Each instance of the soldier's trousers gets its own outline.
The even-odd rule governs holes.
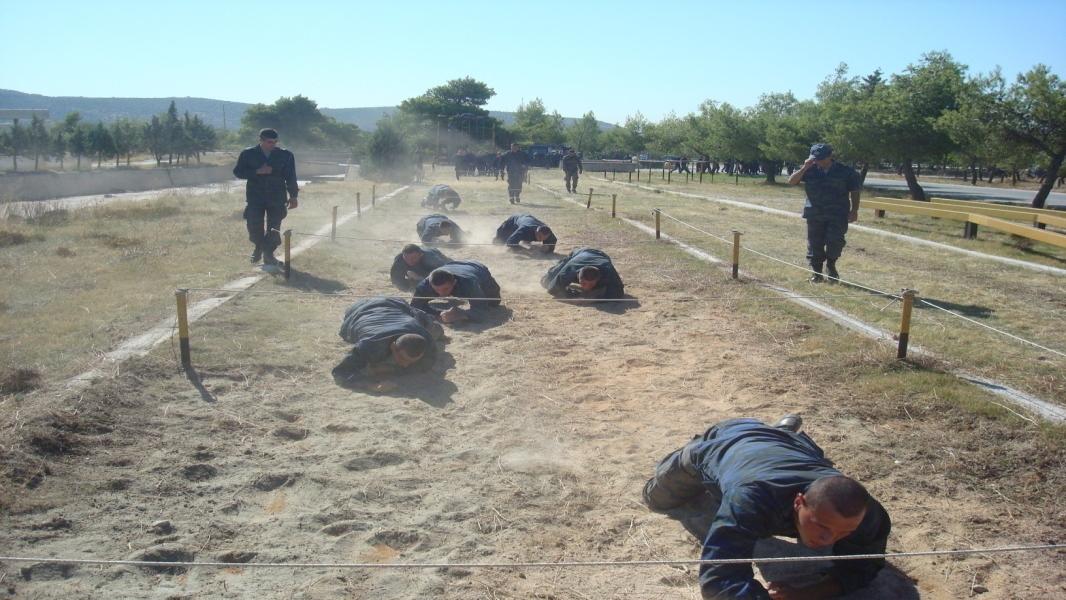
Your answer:
[[[508,192],[510,200],[515,200],[519,199],[522,189],[524,181],[524,175],[512,176],[508,170]]]
[[[567,191],[576,191],[578,182],[579,175],[577,171],[572,172],[566,171],[568,172],[564,172],[564,180],[566,187]]]
[[[826,260],[833,262],[840,257],[845,246],[845,237],[848,227],[847,218],[831,217],[811,217],[806,219],[807,223],[807,240],[808,244],[807,261],[818,270]]]
[[[283,219],[287,216],[287,207],[285,201],[279,202],[275,200],[266,202],[260,201],[248,201],[243,214],[246,223],[250,241],[266,253],[272,253],[281,243],[281,237],[280,232]]]

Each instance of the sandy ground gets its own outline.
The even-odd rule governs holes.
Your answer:
[[[161,349],[73,397],[58,398],[48,428],[26,434],[35,453],[14,488],[5,480],[0,549],[17,555],[114,558],[167,556],[202,561],[496,562],[696,558],[699,542],[676,520],[650,512],[639,503],[639,489],[660,457],[719,419],[742,415],[772,420],[788,412],[803,412],[809,432],[844,471],[860,478],[891,512],[895,524],[890,551],[1032,543],[1060,534],[1062,512],[1042,513],[998,501],[999,490],[960,484],[943,449],[921,445],[945,427],[942,414],[881,416],[855,409],[847,389],[796,365],[797,355],[762,326],[734,319],[727,307],[692,300],[694,290],[707,296],[731,284],[717,271],[695,275],[680,253],[666,260],[645,253],[645,236],[598,213],[586,214],[545,193],[529,190],[523,207],[554,225],[565,252],[574,240],[591,241],[610,252],[636,302],[608,309],[521,300],[546,297],[537,283],[549,260],[517,256],[488,245],[444,250],[454,258],[475,258],[489,265],[508,298],[489,324],[452,328],[434,372],[352,389],[338,388],[329,374],[346,349],[335,333],[346,301],[310,297],[250,295],[197,324],[193,344],[197,371],[189,378],[179,370],[171,347]],[[2,563],[0,594],[21,598],[691,598],[699,598],[694,568],[662,566],[629,568],[384,570],[205,568],[173,573],[130,567],[63,567]],[[1062,554],[898,561],[855,599],[1048,598],[1066,594]],[[386,272],[398,244],[341,243],[305,254],[289,289],[392,294]],[[466,201],[454,218],[484,242],[509,211],[502,183],[460,183]],[[341,233],[413,241],[419,188]],[[151,530],[152,523],[166,519],[174,527]],[[259,337],[265,319],[274,333]],[[286,290],[279,280],[263,288]]]

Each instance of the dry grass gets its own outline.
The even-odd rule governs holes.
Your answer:
[[[1041,273],[895,240],[858,230],[848,232],[848,245],[838,266],[844,279],[895,295],[903,288],[918,289],[920,298],[975,320],[1054,349],[1065,351],[1059,326],[1066,318],[1066,295],[1059,275]],[[890,332],[899,331],[900,306],[890,298],[846,286],[815,286],[805,282],[805,224],[802,220],[701,200],[594,181],[601,191],[620,192],[621,215],[652,225],[651,208],[660,207],[663,212],[718,236],[714,238],[663,218],[663,231],[727,261],[731,251],[731,229],[743,231],[742,246],[800,266],[795,267],[743,251],[740,266],[757,282],[770,283],[817,295],[846,295],[858,297],[825,299],[825,303]],[[1048,400],[1066,404],[1066,358],[1022,344],[919,302],[911,332],[911,344],[930,350],[947,364],[1004,382]],[[891,219],[897,232],[991,254],[1062,266],[1066,261],[1066,252],[1039,244],[1025,251],[1010,243],[1010,236],[988,235],[979,240],[963,240],[946,234],[943,223],[921,218]],[[802,193],[801,189],[764,185],[761,197],[756,186],[674,184],[668,188],[800,212]],[[769,293],[749,284],[747,293],[753,296]],[[752,315],[761,312],[758,303],[747,303]],[[864,211],[862,224],[871,225],[870,211]],[[603,199],[595,198],[594,205],[608,211]],[[558,189],[560,184],[551,178],[544,183]]]

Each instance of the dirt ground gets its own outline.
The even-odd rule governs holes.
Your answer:
[[[0,549],[13,555],[247,562],[477,562],[685,559],[697,558],[699,542],[676,521],[643,508],[639,489],[658,459],[717,420],[741,415],[771,420],[791,411],[805,415],[806,429],[843,471],[862,480],[893,516],[892,552],[1063,541],[1063,455],[1043,444],[1038,427],[981,417],[942,400],[958,384],[932,371],[923,386],[893,387],[898,367],[887,350],[793,308],[766,306],[767,321],[727,303],[699,300],[734,286],[724,274],[668,247],[650,246],[646,234],[532,188],[521,206],[554,226],[564,253],[575,244],[600,246],[613,257],[635,302],[603,308],[552,303],[538,285],[550,259],[515,255],[490,245],[443,249],[452,258],[474,258],[487,264],[502,286],[505,301],[488,324],[453,327],[433,372],[345,389],[329,375],[347,350],[336,334],[347,299],[320,293],[396,294],[387,281],[391,258],[413,235],[422,185],[346,225],[341,235],[399,241],[323,243],[300,257],[291,282],[274,279],[193,325],[194,373],[184,373],[168,345],[76,395],[41,395],[16,421],[0,487]],[[176,573],[129,567],[64,567],[0,562],[0,595],[22,598],[642,598],[699,598],[695,567],[386,570],[202,568]],[[899,560],[856,599],[1051,598],[1066,594],[1066,553]],[[483,243],[510,212],[503,183],[482,180],[456,184],[465,201],[452,218]],[[830,335],[848,339],[834,348],[820,345]]]

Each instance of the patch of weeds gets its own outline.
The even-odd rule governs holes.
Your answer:
[[[11,394],[24,392],[39,388],[42,384],[42,379],[40,373],[33,369],[19,368],[12,370],[5,370],[0,376],[0,394]]]
[[[19,232],[4,230],[0,230],[0,247],[4,247],[20,245],[33,241],[40,241],[44,240],[44,235],[36,234],[27,235]]]
[[[87,236],[91,239],[99,240],[104,246],[115,249],[120,249],[140,246],[144,244],[144,240],[133,238],[129,238],[122,236],[109,233],[94,232]]]
[[[72,250],[65,247],[59,246],[56,251],[57,256],[67,258],[76,256],[76,253]]]
[[[65,209],[57,209],[53,210],[48,210],[36,215],[29,216],[26,220],[27,223],[42,226],[56,226],[65,224],[70,221],[70,212]]]
[[[126,206],[99,208],[96,216],[109,219],[134,220],[153,220],[176,216],[182,213],[181,207],[173,204],[147,203],[149,204],[133,204]]]

